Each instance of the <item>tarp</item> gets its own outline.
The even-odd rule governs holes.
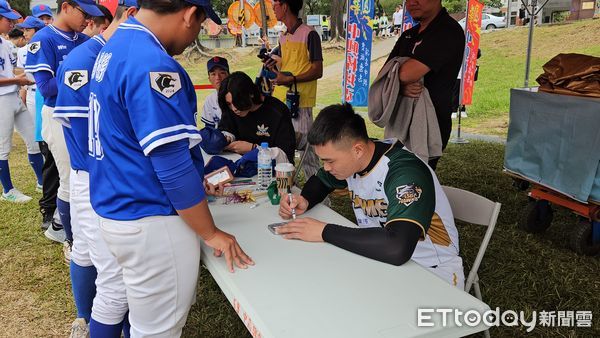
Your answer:
[[[581,202],[600,201],[600,99],[587,98],[537,92],[531,92],[527,90],[512,89],[510,103],[510,121],[505,154],[505,168]]]

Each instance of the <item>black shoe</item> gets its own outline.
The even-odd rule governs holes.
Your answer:
[[[40,209],[40,211],[42,215],[43,218],[41,226],[42,230],[47,230],[49,226],[53,223],[53,219],[54,211],[52,211],[45,209]]]

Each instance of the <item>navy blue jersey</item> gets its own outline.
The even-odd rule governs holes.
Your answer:
[[[198,145],[201,139],[196,123],[196,97],[192,82],[183,68],[168,54],[155,35],[134,18],[130,18],[120,26],[99,54],[90,78],[91,89],[90,98],[89,125],[90,130],[89,153],[93,160],[89,161],[91,202],[96,212],[103,217],[116,220],[134,220],[149,216],[172,215],[177,213],[165,193],[148,156],[159,146],[181,140],[188,140],[192,158],[202,177],[203,161]]]
[[[39,71],[48,71],[55,77],[59,66],[73,49],[90,38],[84,34],[75,32],[64,32],[49,24],[35,34],[28,45],[28,52],[26,60],[25,71],[29,73],[35,73]],[[56,96],[44,97],[44,104],[51,107],[55,107]]]
[[[95,61],[101,49],[107,43],[100,34],[90,39],[73,50],[65,61],[60,65],[56,76],[58,91],[53,117],[63,124],[65,139],[69,154],[72,169],[88,171],[87,167],[88,153],[88,118],[90,89],[89,76],[92,72]]]

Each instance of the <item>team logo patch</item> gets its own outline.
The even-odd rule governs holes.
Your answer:
[[[170,98],[182,88],[179,73],[175,72],[150,72],[151,87],[158,92],[167,98]]]
[[[75,91],[82,87],[88,83],[88,70],[73,70],[65,72],[65,76],[64,83],[66,85]]]
[[[422,192],[422,189],[414,184],[398,186],[396,189],[396,196],[400,204],[408,206],[415,202],[419,200]]]
[[[259,136],[263,136],[270,137],[270,135],[268,131],[269,127],[264,125],[259,125],[257,126],[257,130],[256,135]]]
[[[36,41],[38,42],[34,42],[28,45],[27,49],[29,53],[36,54],[41,48],[41,41]]]

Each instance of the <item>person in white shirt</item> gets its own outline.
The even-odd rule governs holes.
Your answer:
[[[14,187],[11,179],[8,160],[12,145],[13,132],[15,128],[26,143],[29,160],[36,174],[39,184],[41,180],[41,171],[43,160],[38,144],[35,142],[33,121],[24,104],[18,96],[19,86],[28,85],[33,83],[22,74],[15,77],[14,70],[16,60],[12,53],[8,40],[0,37],[0,105],[1,109],[0,114],[0,183],[3,187],[0,199],[15,203],[24,203],[30,201],[31,197],[25,195]],[[5,0],[0,0],[0,33],[5,34],[14,28],[13,21],[21,18],[10,6]]]
[[[385,12],[383,12],[383,13],[379,20],[380,30],[381,28],[380,35],[382,37],[388,37],[390,36],[389,21],[389,20]]]
[[[222,112],[219,106],[218,99],[218,92],[220,84],[224,79],[230,75],[228,61],[224,58],[216,56],[208,60],[207,66],[209,81],[216,90],[206,98],[203,108],[201,120],[207,127],[218,128],[218,125],[221,119]]]
[[[34,34],[39,30],[45,27],[45,23],[41,20],[33,16],[29,16],[21,23],[15,26],[23,31],[25,42],[28,44]],[[33,121],[35,121],[36,107],[35,103],[36,89],[35,83],[22,87],[26,92],[24,101],[31,116]],[[17,54],[17,68],[24,69],[26,62],[27,52],[28,45],[26,45],[18,49]],[[34,81],[33,75],[26,72],[26,76],[29,80]]]
[[[403,10],[401,5],[396,6],[396,10],[393,15],[394,33],[394,35],[398,35],[400,33],[403,20]]]

